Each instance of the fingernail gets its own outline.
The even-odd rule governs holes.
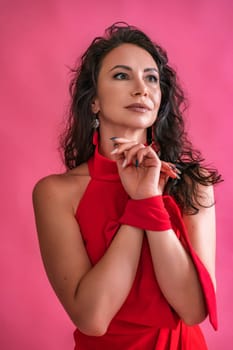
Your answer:
[[[110,140],[114,141],[114,140],[118,138],[119,137],[111,137]]]
[[[125,158],[122,164],[122,168],[126,167],[127,163],[127,159]]]
[[[177,174],[176,173],[176,178],[180,180],[182,178]]]
[[[169,164],[169,167],[174,171],[179,174],[183,173],[173,164]]]
[[[171,169],[174,170],[176,169],[175,165],[171,164],[168,164]]]

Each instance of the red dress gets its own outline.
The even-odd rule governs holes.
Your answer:
[[[148,242],[145,234],[142,248],[142,252],[134,283],[128,296],[121,308],[112,320],[105,335],[98,337],[85,335],[77,329],[74,333],[75,343],[75,350],[194,350],[207,349],[205,341],[199,326],[187,326],[182,322],[163,296],[155,277]],[[98,145],[94,155],[88,162],[91,179],[79,204],[76,215],[88,255],[93,265],[103,256],[120,226],[119,219],[123,215],[126,204],[129,198],[122,185],[117,170],[116,163],[98,154]],[[183,223],[180,210],[171,196],[163,196],[165,206],[169,214],[173,229],[176,234],[189,252],[197,269],[204,293],[210,321],[216,330],[217,326],[215,292],[209,274],[191,247]],[[124,278],[124,271],[121,276]]]

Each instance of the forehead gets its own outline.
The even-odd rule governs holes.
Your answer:
[[[106,70],[110,69],[116,65],[126,65],[136,69],[137,68],[145,69],[146,68],[158,68],[156,63],[152,56],[144,49],[136,45],[132,44],[128,44],[126,43],[119,46],[111,50],[105,57],[102,62],[101,70]]]

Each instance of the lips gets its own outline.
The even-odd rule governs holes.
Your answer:
[[[144,113],[151,110],[146,104],[140,103],[134,103],[132,104],[131,104],[125,107],[127,108],[127,109],[138,112],[142,112]]]

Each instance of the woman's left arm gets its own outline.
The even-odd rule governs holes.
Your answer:
[[[165,162],[161,162],[156,153],[151,147],[127,139],[117,138],[118,147],[111,153],[116,155],[118,170],[122,184],[131,199],[121,220],[121,223],[144,229],[147,235],[154,267],[154,271],[159,285],[166,299],[184,322],[191,325],[199,323],[205,319],[207,311],[204,293],[199,278],[197,270],[189,253],[174,232],[170,223],[167,211],[158,197],[159,204],[159,222],[165,220],[166,225],[160,225],[156,224],[156,217],[152,220],[154,224],[152,226],[147,222],[150,217],[149,211],[152,209],[152,217],[154,217],[154,203],[151,204],[151,199],[156,201],[156,197],[162,195],[164,187],[166,181],[166,177],[175,175],[165,167]],[[213,190],[211,186],[204,186],[198,185],[197,191],[199,196],[202,200],[202,205],[210,208],[198,207],[199,211],[196,215],[185,216],[184,220],[192,246],[212,278],[213,283],[215,286],[215,211],[214,206],[210,206],[214,201]],[[140,217],[140,223],[137,222]],[[145,201],[143,204],[140,200]]]
[[[146,231],[151,252],[156,277],[163,293],[169,303],[185,323],[192,325],[202,322],[205,318],[207,313],[203,293],[197,273],[196,269],[191,258],[172,229],[164,231]],[[212,279],[214,287],[216,285],[215,280],[215,208],[212,206],[207,208],[198,206],[199,212],[195,215],[184,215],[183,219],[193,248],[208,271]],[[213,186],[203,186],[199,185],[199,190],[202,197],[203,205],[208,206],[214,202]]]

